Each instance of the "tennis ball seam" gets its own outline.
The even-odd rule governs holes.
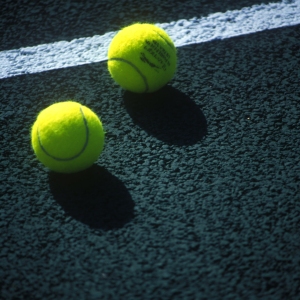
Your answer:
[[[176,48],[172,40],[164,30],[152,24],[141,24],[137,23],[122,29],[111,42],[108,52],[108,69],[113,79],[124,88],[134,92],[141,93],[153,92],[160,88],[170,80],[174,74],[176,66]],[[131,46],[131,39],[135,40]],[[124,45],[117,46],[124,41]],[[137,39],[134,38],[137,31]],[[140,40],[138,35],[141,35]]]
[[[75,159],[79,157],[85,150],[88,144],[89,140],[89,130],[88,123],[85,116],[83,111],[82,106],[80,106],[80,110],[83,120],[86,131],[86,139],[84,144],[82,148],[78,153],[71,157],[67,158],[61,158],[50,154],[45,148],[42,144],[41,139],[39,132],[39,128],[37,125],[37,133],[39,145],[44,153],[51,158],[58,161],[70,161]]]
[[[128,60],[122,58],[114,57],[112,58],[110,58],[109,61],[118,61],[123,62],[128,64],[136,70],[139,75],[140,75],[144,82],[145,86],[145,91],[146,93],[149,89],[149,86],[147,78],[135,64]]]

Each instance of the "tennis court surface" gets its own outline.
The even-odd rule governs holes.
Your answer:
[[[34,0],[20,2],[4,1],[0,12],[0,177],[0,299],[273,299],[300,299],[300,86],[300,1],[275,1],[271,3],[251,0],[229,1],[128,1],[91,1],[87,3],[52,0],[46,5]],[[69,175],[49,171],[38,162],[31,147],[30,129],[39,111],[56,102],[67,100],[77,101],[92,109],[101,119],[106,132],[105,147],[100,157],[92,167],[82,172]],[[178,64],[175,76],[167,86],[152,94],[135,94],[121,89],[112,79],[107,69],[106,54],[109,42],[119,29],[136,22],[156,23],[169,33],[177,47]]]

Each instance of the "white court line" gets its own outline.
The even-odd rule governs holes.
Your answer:
[[[195,18],[188,20],[180,20],[169,23],[156,24],[160,27],[166,30],[173,40],[177,47],[193,44],[201,43],[218,39],[223,39],[257,32],[271,29],[300,24],[300,0],[295,0],[292,2],[284,0],[280,3],[275,3],[256,5],[238,10],[228,11],[224,13],[215,13],[201,19]],[[44,44],[32,47],[28,47],[0,52],[0,79],[18,75],[34,73],[98,62],[105,61],[109,44],[116,32],[109,32],[103,35],[76,39],[69,42],[63,41],[48,44]]]

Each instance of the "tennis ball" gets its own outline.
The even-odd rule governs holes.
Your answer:
[[[104,132],[101,121],[96,114],[87,107],[73,101],[57,102],[41,111],[31,129],[31,139],[32,147],[39,161],[51,170],[62,173],[74,173],[85,169],[91,166],[98,158],[104,146]]]
[[[172,40],[164,30],[152,24],[138,24],[140,23],[126,27],[118,32],[111,42],[108,51],[108,69],[113,79],[124,89],[137,93],[150,93],[158,90],[167,84],[173,77],[176,69],[177,59],[176,49]]]

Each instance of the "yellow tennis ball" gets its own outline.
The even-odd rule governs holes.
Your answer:
[[[167,84],[173,77],[176,70],[177,58],[176,49],[172,40],[164,30],[152,24],[138,24],[140,23],[126,27],[118,32],[111,42],[108,52],[108,69],[113,79],[123,88],[130,91],[138,93],[150,93],[158,90]]]
[[[74,173],[85,169],[91,166],[98,158],[104,146],[104,132],[101,121],[95,113],[87,107],[73,101],[66,101],[53,104],[40,112],[31,130],[31,141],[33,149],[39,161],[51,170],[63,173]]]

